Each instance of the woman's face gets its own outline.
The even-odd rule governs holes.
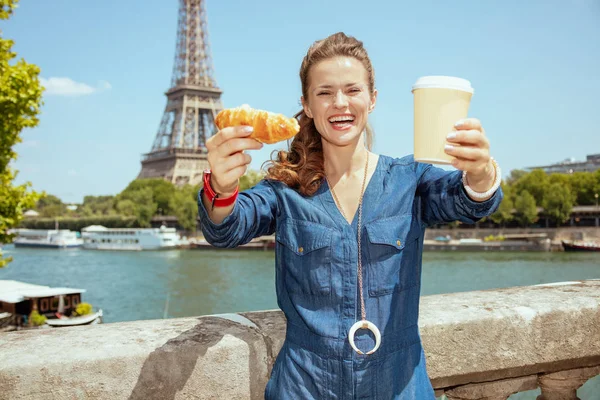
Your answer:
[[[374,93],[369,93],[368,76],[367,71],[361,62],[351,57],[336,57],[319,62],[311,68],[308,75],[309,85],[307,92],[308,98],[302,98],[303,108],[308,117],[313,118],[316,127],[323,139],[335,145],[344,146],[358,141],[367,124],[368,114],[374,109],[377,93],[375,89]]]

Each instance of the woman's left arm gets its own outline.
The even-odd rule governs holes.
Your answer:
[[[455,157],[452,165],[459,171],[449,172],[428,164],[418,164],[417,169],[418,179],[417,194],[421,199],[421,212],[424,223],[429,226],[458,220],[467,223],[473,223],[480,219],[493,213],[499,205],[503,197],[502,188],[493,189],[496,178],[501,179],[499,170],[490,156],[490,146],[480,122],[476,119],[470,118],[458,122],[455,126],[456,130],[448,135],[448,142],[454,144],[446,147],[446,153]],[[481,193],[490,192],[482,197]]]

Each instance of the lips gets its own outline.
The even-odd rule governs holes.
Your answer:
[[[335,115],[328,118],[329,123],[350,123],[354,122],[355,118],[352,114],[338,114],[340,115]]]
[[[352,114],[340,114],[329,117],[328,120],[334,130],[343,131],[347,130],[353,127],[355,118]]]

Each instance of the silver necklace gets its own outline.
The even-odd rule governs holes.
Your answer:
[[[369,151],[367,155],[361,192],[359,200],[358,213],[357,237],[358,245],[358,262],[357,273],[360,296],[361,314],[361,320],[356,322],[349,331],[348,335],[348,339],[351,346],[358,354],[364,354],[355,344],[354,338],[357,330],[360,329],[368,329],[375,335],[376,343],[373,349],[366,353],[368,355],[372,354],[379,348],[381,341],[381,335],[376,325],[366,319],[366,312],[363,291],[361,245],[362,210],[363,200],[368,171],[369,157]],[[334,190],[327,177],[325,176],[332,195],[337,206],[346,221],[348,220],[343,208],[336,195]]]

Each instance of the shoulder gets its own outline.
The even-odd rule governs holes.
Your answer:
[[[385,168],[391,171],[397,169],[401,169],[405,171],[410,170],[408,171],[418,172],[428,165],[427,164],[423,164],[415,161],[413,154],[406,155],[402,157],[392,157],[381,154],[380,157],[381,161]]]

